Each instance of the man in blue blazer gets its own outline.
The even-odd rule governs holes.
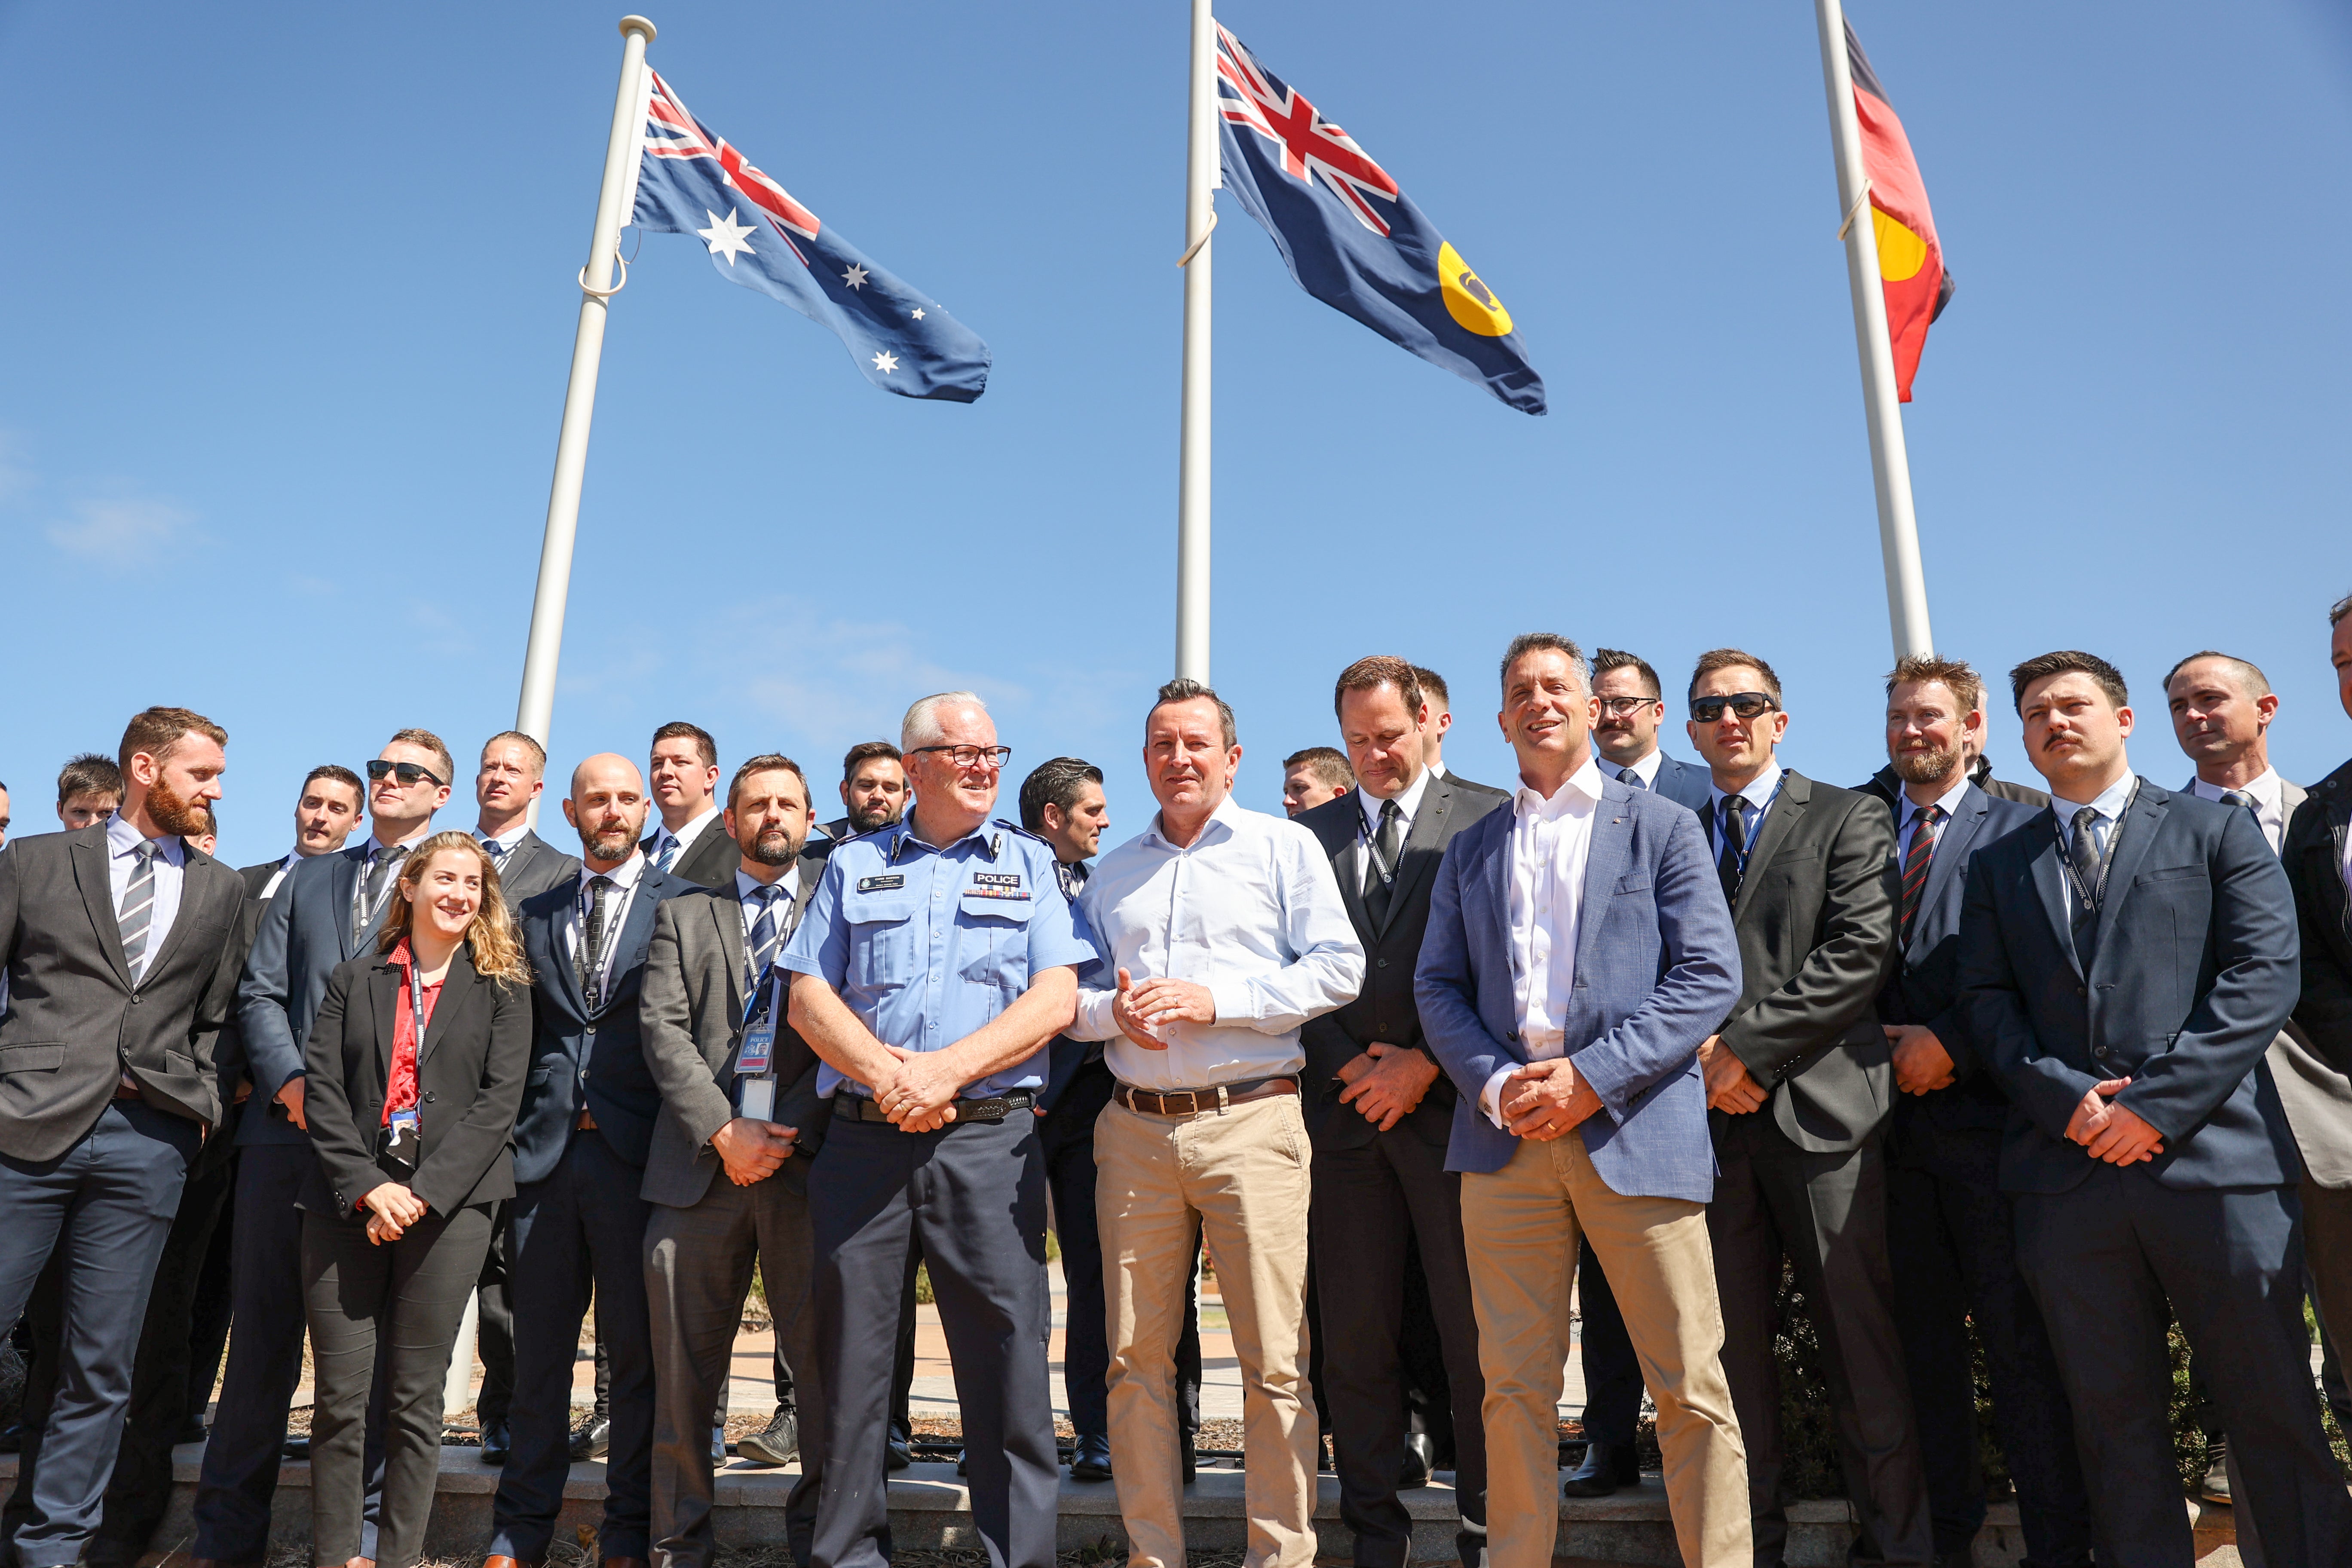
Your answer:
[[[1571,1496],[1604,1496],[1640,1481],[1635,1436],[1643,1384],[1638,1358],[1596,1251],[1587,1244],[1579,1265],[1580,1346],[1587,1391],[1582,1424],[1588,1442],[1583,1458],[1562,1484]],[[1591,659],[1593,690],[1601,704],[1591,740],[1603,773],[1634,788],[1651,790],[1696,812],[1706,810],[1711,798],[1709,770],[1665,754],[1657,740],[1664,714],[1662,686],[1654,668],[1633,652],[1604,647],[1596,649]]]
[[[2068,1404],[2041,1313],[2017,1265],[2012,1199],[2000,1191],[1998,1164],[2009,1097],[1971,1045],[1959,1003],[1958,949],[1963,897],[1979,853],[2042,815],[2039,807],[1988,794],[1969,774],[1986,724],[1983,679],[1966,662],[1917,654],[1900,659],[1887,680],[1885,723],[1899,883],[1896,957],[1875,1004],[1900,1094],[1886,1131],[1886,1228],[1895,1322],[1908,1370],[1938,1563],[1965,1563],[1987,1515],[1968,1322],[1973,1319],[1984,1347],[1997,1434],[2015,1486],[2029,1561],[2042,1568],[2088,1568],[2092,1523]]]
[[[2323,1430],[2302,1313],[2304,1267],[2293,1188],[2301,1160],[2263,1057],[2297,1002],[2300,947],[2288,879],[2250,813],[2162,788],[2133,773],[2125,752],[2134,720],[2120,672],[2092,655],[2064,650],[2031,659],[2011,672],[2029,757],[2051,784],[2050,810],[1977,855],[1962,915],[1960,969],[1969,1036],[2013,1100],[2000,1166],[2003,1189],[2017,1194],[2018,1259],[2042,1308],[2070,1396],[2102,1562],[2189,1568],[2194,1550],[2181,1503],[2168,1413],[2168,1319],[2182,1323],[2230,1434],[2250,1507],[2271,1561],[2313,1564],[2352,1562],[2352,1504]]]
[[[1487,1401],[1489,1560],[1494,1568],[1549,1568],[1557,1534],[1557,1424],[1570,1283],[1580,1238],[1589,1237],[1612,1279],[1651,1384],[1681,1559],[1704,1568],[1752,1568],[1745,1458],[1719,1354],[1724,1334],[1704,1215],[1716,1172],[1696,1049],[1738,998],[1741,971],[1730,916],[1694,815],[1600,773],[1590,739],[1599,705],[1577,645],[1551,633],[1517,637],[1503,659],[1501,729],[1517,754],[1521,784],[1510,809],[1493,811],[1452,839],[1437,874],[1414,989],[1425,1040],[1458,1090],[1445,1169],[1462,1173],[1463,1217]]]
[[[572,1383],[581,1322],[593,1293],[597,1345],[607,1353],[611,1379],[605,1500],[597,1552],[608,1568],[641,1568],[650,1554],[651,1461],[656,1374],[641,1250],[650,1206],[638,1196],[661,1096],[645,1059],[639,1024],[639,992],[659,905],[700,885],[653,867],[637,847],[650,804],[639,770],[626,758],[605,752],[579,763],[562,808],[583,846],[578,874],[523,901],[519,919],[533,980],[534,1047],[514,1135],[517,1194],[507,1206],[508,1255],[515,1321],[516,1383],[510,1414],[514,1444],[495,1496],[487,1567],[545,1562],[568,1478]]]
[[[306,1331],[298,1194],[315,1163],[305,1123],[304,1045],[333,971],[346,960],[374,951],[401,865],[411,848],[431,833],[433,815],[449,799],[454,767],[445,743],[427,730],[399,730],[366,768],[373,833],[362,846],[300,861],[287,875],[261,914],[238,991],[237,1014],[252,1089],[238,1125],[239,1159],[232,1221],[232,1340],[194,1506],[195,1568],[257,1563],[265,1557],[289,1405],[298,1383]],[[381,1459],[372,1457],[363,1551],[372,1557]],[[379,1434],[371,1437],[370,1456],[380,1456]]]

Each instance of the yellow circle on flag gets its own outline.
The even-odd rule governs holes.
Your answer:
[[[1921,270],[1927,254],[1926,242],[1907,226],[1874,206],[1872,213],[1882,279],[1890,282],[1906,281]]]
[[[1481,335],[1498,338],[1512,331],[1512,320],[1507,309],[1448,242],[1441,242],[1438,262],[1444,300],[1452,318],[1465,329]]]

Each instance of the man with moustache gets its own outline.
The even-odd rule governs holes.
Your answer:
[[[1097,967],[1096,952],[1061,889],[1051,848],[1022,829],[991,818],[1007,749],[978,696],[957,690],[919,700],[900,727],[915,803],[896,827],[848,840],[828,855],[817,891],[780,963],[792,973],[790,1021],[825,1063],[819,1088],[834,1095],[834,1119],[809,1179],[825,1470],[817,1514],[814,1558],[829,1568],[873,1568],[891,1554],[884,1479],[885,1402],[908,1246],[919,1241],[953,1362],[974,1527],[1004,1568],[1045,1568],[1055,1555],[1058,1475],[1045,1350],[1050,1305],[1045,1273],[1045,1172],[1033,1105],[1048,1061],[1041,1048],[1072,1019],[1079,971]]]
[[[40,1458],[28,1514],[12,1542],[16,1561],[31,1568],[73,1563],[82,1557],[98,1521],[120,1441],[146,1300],[191,1161],[221,1115],[214,1052],[236,976],[224,960],[244,892],[236,874],[185,841],[208,825],[208,803],[221,798],[226,732],[187,709],[150,708],[131,721],[118,752],[124,793],[110,819],[71,832],[21,837],[0,850],[0,966],[10,1000],[0,1027],[0,1322],[16,1323],[51,1258],[58,1262],[62,1302],[58,1359],[64,1372],[37,1444],[27,1430],[26,1463]]]
[[[1596,1251],[1588,1243],[1583,1248],[1578,1269],[1579,1339],[1587,1394],[1582,1423],[1587,1442],[1583,1457],[1562,1483],[1567,1496],[1601,1497],[1640,1482],[1636,1433],[1643,1384],[1640,1363]],[[1653,791],[1695,812],[1706,809],[1711,797],[1707,771],[1664,753],[1657,742],[1665,707],[1656,671],[1636,654],[1601,647],[1591,659],[1593,693],[1601,704],[1591,742],[1604,773],[1633,787]]]
[[[515,1325],[514,1449],[499,1481],[486,1568],[544,1563],[569,1474],[571,1392],[580,1325],[593,1293],[597,1343],[610,1364],[607,1492],[596,1550],[605,1568],[643,1568],[651,1554],[649,1489],[656,1382],[642,1251],[650,1206],[641,1197],[645,1163],[663,1100],[645,1058],[638,999],[658,906],[696,885],[649,867],[637,845],[650,806],[640,773],[628,759],[604,752],[579,763],[562,807],[583,847],[577,876],[523,902],[518,919],[533,977],[534,1057],[513,1134],[517,1189],[506,1213]]]
[[[732,876],[739,856],[726,842],[720,806],[714,797],[719,773],[715,741],[705,730],[683,721],[660,726],[655,732],[647,777],[660,821],[642,847],[655,868],[704,886],[721,886]]]
[[[2101,1561],[2186,1568],[2194,1554],[2170,1439],[2168,1321],[2181,1323],[2231,1439],[2243,1494],[2269,1555],[2294,1564],[2352,1561],[2352,1504],[2325,1435],[2309,1371],[2297,1210],[2288,1190],[2302,1173],[2294,1139],[2262,1058],[2297,1002],[2298,946],[2290,884],[2251,812],[2163,789],[2132,772],[2125,748],[2135,721],[2120,672],[2091,654],[2065,649],[2028,660],[2011,672],[2029,758],[2051,784],[2052,807],[1975,857],[1961,922],[1960,976],[1969,1042],[2002,1079],[2014,1104],[2000,1163],[2002,1189],[2016,1195],[2018,1259],[2042,1309],[2072,1405]]]
[[[1792,1268],[1821,1341],[1846,1485],[1858,1516],[1857,1561],[1926,1566],[1934,1557],[1933,1526],[1900,1339],[1895,1329],[1887,1246],[1883,1124],[1894,1096],[1890,1047],[1873,1007],[1896,942],[1893,823],[1883,803],[1782,768],[1776,749],[1790,722],[1777,677],[1760,657],[1725,647],[1699,657],[1688,689],[1690,739],[1710,767],[1712,805],[1703,816],[1740,946],[1743,994],[1701,1048],[1719,1173],[1707,1217],[1727,1331],[1724,1358],[1747,1449],[1755,1548],[1763,1564],[1781,1554],[1788,1529],[1781,1490],[1780,1373],[1774,1351],[1774,1317],[1785,1264]]]
[[[398,730],[367,768],[373,833],[362,846],[305,860],[289,874],[262,912],[238,990],[237,1016],[253,1089],[239,1120],[231,1288],[235,1329],[194,1502],[194,1555],[200,1568],[256,1563],[265,1556],[289,1410],[299,1376],[306,1326],[300,1265],[299,1188],[314,1163],[304,1119],[304,1043],[334,969],[372,948],[391,905],[399,869],[450,795],[454,767],[446,746],[428,730]],[[372,1481],[363,1547],[373,1556],[376,1489]]]
[[[786,1540],[798,1563],[807,1565],[824,1465],[821,1386],[808,1289],[814,1259],[808,1198],[809,1163],[823,1142],[832,1110],[817,1092],[818,1058],[783,1016],[784,977],[774,963],[815,889],[814,867],[801,855],[811,820],[809,787],[796,762],[765,753],[745,761],[729,785],[724,827],[740,858],[728,883],[667,900],[656,908],[639,1006],[645,1060],[663,1101],[646,1158],[642,1196],[651,1207],[641,1254],[655,1364],[651,1531],[656,1558],[671,1568],[707,1568],[715,1548],[710,1415],[721,1393],[753,1268],[757,1267],[803,1427],[785,1436],[802,1456],[802,1475],[786,1501]]]
[[[1969,738],[1985,731],[1982,679],[1963,661],[1919,654],[1901,658],[1886,680],[1885,734],[1890,764],[1902,783],[1894,853],[1898,879],[1896,963],[1875,1004],[1901,1095],[1887,1131],[1887,1235],[1895,1319],[1907,1363],[1939,1565],[1966,1565],[1987,1513],[1968,1323],[1972,1319],[1983,1345],[1998,1437],[2015,1487],[2029,1562],[2055,1568],[2088,1568],[2093,1536],[2071,1414],[2041,1314],[2017,1263],[2013,1205],[1999,1186],[2000,1137],[2011,1108],[1999,1079],[1971,1047],[1958,993],[1959,922],[1975,856],[2038,816],[2031,805],[1989,795],[1969,777]]]
[[[1356,999],[1304,1025],[1303,1112],[1313,1143],[1310,1229],[1315,1257],[1323,1390],[1328,1401],[1343,1518],[1354,1533],[1357,1568],[1402,1568],[1411,1554],[1412,1522],[1397,1493],[1408,1457],[1406,1370],[1400,1354],[1410,1258],[1419,1257],[1452,1403],[1459,1555],[1466,1568],[1483,1568],[1486,1553],[1486,1461],[1476,1320],[1463,1239],[1460,1178],[1444,1168],[1456,1096],[1425,1042],[1412,988],[1438,865],[1454,837],[1503,804],[1501,797],[1461,789],[1423,765],[1430,710],[1411,666],[1401,658],[1375,656],[1351,663],[1335,683],[1334,708],[1358,790],[1299,817],[1328,853],[1349,919],[1370,964]]]

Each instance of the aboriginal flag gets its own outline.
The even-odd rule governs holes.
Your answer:
[[[1913,380],[1930,325],[1938,318],[1954,293],[1954,284],[1946,266],[1919,170],[1904,130],[1849,21],[1845,37],[1882,280],[1890,345],[1900,401],[1910,402]]]

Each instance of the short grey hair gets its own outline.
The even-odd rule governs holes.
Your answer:
[[[902,720],[900,750],[910,752],[922,746],[942,743],[946,738],[939,715],[942,709],[970,706],[987,712],[985,703],[977,693],[970,690],[955,690],[926,696],[911,705]]]
[[[1559,634],[1549,632],[1529,632],[1513,637],[1503,657],[1497,675],[1507,699],[1509,671],[1519,659],[1530,653],[1540,651],[1556,651],[1566,656],[1576,674],[1580,686],[1589,693],[1591,689],[1591,676],[1585,656],[1577,643]]]

